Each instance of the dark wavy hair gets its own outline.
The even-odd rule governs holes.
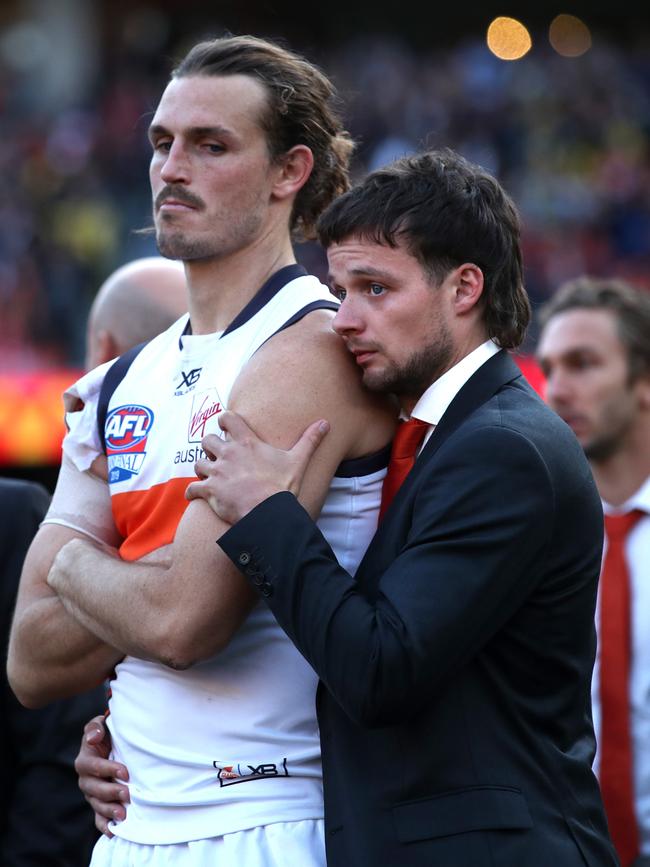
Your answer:
[[[368,175],[365,180],[331,204],[321,217],[318,226],[320,240],[325,247],[351,236],[366,237],[378,243],[396,246],[401,243],[419,260],[428,275],[438,283],[456,266],[470,261],[481,269],[485,281],[481,303],[487,332],[502,348],[513,349],[522,344],[531,316],[531,308],[523,283],[519,217],[514,203],[494,177],[450,149],[438,149],[403,158]]]
[[[335,88],[322,71],[301,56],[271,41],[251,36],[226,36],[195,45],[174,70],[171,77],[247,75],[261,82],[268,93],[268,103],[260,124],[266,135],[271,158],[278,159],[295,145],[302,144],[310,148],[314,157],[314,167],[308,180],[296,196],[291,221],[292,233],[305,238],[314,238],[316,222],[323,209],[349,188],[349,162],[354,146],[350,137],[344,129],[338,112]]]

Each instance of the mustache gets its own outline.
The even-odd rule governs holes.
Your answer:
[[[344,338],[345,345],[349,352],[353,353],[370,352],[378,351],[380,347],[376,344],[358,344]]]
[[[154,204],[156,212],[167,199],[173,199],[192,207],[199,208],[204,208],[204,203],[200,198],[190,193],[181,186],[175,185],[166,185],[159,193],[156,197]]]

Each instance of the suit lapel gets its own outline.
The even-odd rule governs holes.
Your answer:
[[[463,386],[452,401],[429,439],[418,460],[429,459],[468,416],[488,400],[506,384],[522,376],[521,371],[505,350],[501,350],[480,367]]]
[[[399,514],[401,505],[408,498],[409,492],[417,476],[418,467],[432,458],[442,445],[474,411],[487,401],[506,384],[520,378],[523,373],[505,350],[501,350],[481,366],[463,386],[452,401],[427,442],[413,469],[400,488],[382,520],[380,531],[376,533],[358,570],[357,577],[363,572],[362,566],[367,563],[368,556],[377,552],[392,535],[390,527],[393,519]]]

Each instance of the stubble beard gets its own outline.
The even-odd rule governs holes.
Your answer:
[[[451,365],[454,354],[453,340],[448,329],[440,326],[436,339],[421,349],[413,353],[406,362],[401,365],[393,364],[379,371],[364,371],[362,384],[372,391],[394,394],[402,398],[418,399],[430,385],[442,375]]]
[[[163,257],[186,262],[224,257],[246,246],[259,232],[262,221],[261,215],[252,211],[234,223],[224,226],[225,221],[214,220],[223,224],[211,235],[196,237],[160,222],[156,226],[156,242],[158,250]]]
[[[625,437],[626,429],[622,428],[593,438],[590,441],[583,444],[583,450],[587,459],[591,462],[598,464],[604,463],[610,459],[619,451],[623,448]]]
[[[188,238],[180,232],[168,234],[158,231],[156,235],[156,240],[158,251],[163,257],[176,260],[189,261],[214,257],[214,245],[210,243],[208,239],[197,240]]]
[[[582,444],[583,450],[588,460],[597,463],[603,463],[611,459],[616,453],[629,447],[630,440],[636,421],[638,410],[631,391],[623,396],[611,401],[602,407],[599,420],[602,425],[601,429],[593,435],[589,441]]]

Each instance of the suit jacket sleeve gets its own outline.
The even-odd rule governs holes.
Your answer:
[[[280,493],[266,500],[223,536],[218,544],[262,593],[278,621],[349,716],[364,725],[383,725],[402,720],[430,702],[460,667],[483,647],[533,590],[540,573],[537,567],[553,532],[555,490],[549,472],[536,447],[518,432],[498,427],[485,427],[458,434],[445,443],[433,460],[414,470],[419,476],[414,495],[402,508],[411,510],[409,526],[395,551],[382,559],[398,514],[384,521],[358,571],[356,580],[340,567],[322,534],[290,493]]]

